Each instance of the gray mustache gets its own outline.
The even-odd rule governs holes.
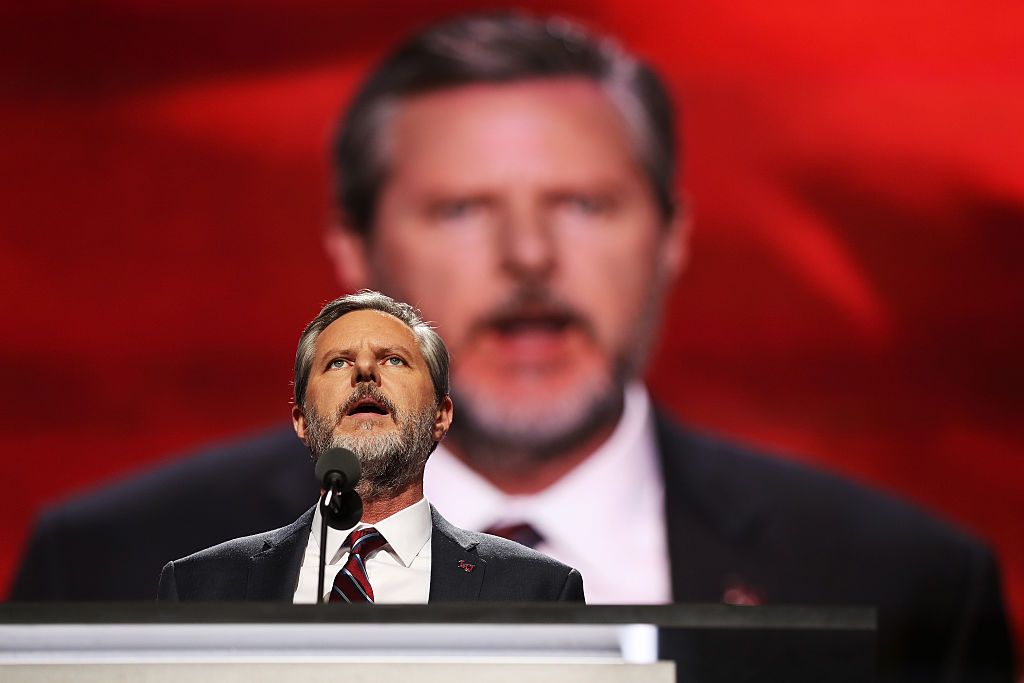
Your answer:
[[[364,383],[358,386],[344,403],[339,408],[336,414],[336,422],[340,422],[342,418],[346,415],[356,403],[367,398],[373,399],[388,410],[388,411],[397,421],[397,413],[394,405],[375,385]]]

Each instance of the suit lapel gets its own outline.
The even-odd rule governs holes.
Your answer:
[[[265,540],[263,548],[253,556],[247,585],[246,600],[253,601],[292,601],[298,580],[299,572],[308,540],[315,508],[311,508],[291,524],[273,533]]]
[[[743,579],[749,568],[747,559],[759,544],[770,514],[749,482],[735,480],[739,473],[729,467],[731,454],[721,452],[721,444],[685,432],[659,413],[656,417],[656,429],[664,476],[667,531],[674,602],[720,602],[733,581]]]
[[[431,506],[433,529],[431,539],[431,566],[429,603],[444,602],[469,602],[479,600],[485,575],[486,564],[478,555],[476,549],[477,542],[466,532],[450,524]]]

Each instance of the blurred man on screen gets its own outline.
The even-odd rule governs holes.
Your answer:
[[[836,479],[685,430],[654,408],[640,381],[666,290],[686,261],[686,217],[676,201],[674,118],[669,96],[653,71],[614,43],[560,20],[543,21],[503,15],[464,18],[430,28],[399,47],[363,83],[344,119],[337,145],[339,223],[325,243],[345,289],[373,286],[417,305],[439,325],[453,353],[453,391],[461,416],[426,471],[426,493],[460,527],[503,531],[581,570],[590,602],[702,602],[878,605],[881,613],[879,660],[887,677],[960,680],[1010,680],[1012,661],[996,566],[986,547],[907,505]],[[89,533],[123,555],[124,525],[113,531],[128,506],[143,516],[160,481],[208,481],[234,462],[263,460],[281,476],[238,520],[226,520],[221,539],[266,527],[267,516],[284,516],[296,449],[273,435],[206,454],[142,481],[74,502],[43,517],[16,587],[17,598],[117,597],[88,579],[60,576],[58,539]],[[229,493],[223,485],[200,483],[188,495],[194,509]],[[608,557],[610,538],[618,551],[641,559],[626,582]],[[161,537],[163,557],[147,557],[158,565],[179,554]],[[161,503],[179,505],[165,487]]]

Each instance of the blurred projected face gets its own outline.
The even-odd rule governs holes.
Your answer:
[[[597,85],[583,79],[556,79],[470,86],[404,99],[392,113],[385,147],[390,170],[380,196],[369,252],[370,274],[375,284],[398,298],[412,302],[437,323],[453,355],[453,388],[461,409],[453,434],[461,444],[475,438],[494,448],[545,456],[612,423],[621,410],[622,384],[642,368],[665,286],[679,260],[678,232],[663,224],[649,183],[640,166],[625,121]]]

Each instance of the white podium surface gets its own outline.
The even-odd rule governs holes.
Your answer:
[[[675,683],[676,675],[691,681],[779,680],[789,683],[868,683],[875,678],[876,613],[872,608],[857,607],[686,605],[627,606],[485,603],[429,605],[349,605],[337,610],[331,606],[248,602],[238,603],[0,603],[0,683],[212,681],[259,683],[321,680],[323,676],[344,676],[346,682],[389,683],[466,683],[473,680],[507,682]],[[664,658],[671,662],[657,662],[658,646]]]
[[[353,683],[452,683],[456,681],[487,681],[491,683],[673,683],[675,666],[669,662],[650,664],[523,663],[515,662],[489,663],[450,663],[442,662],[420,663],[353,662],[344,663],[291,664],[279,663],[128,664],[54,665],[0,665],[0,676],[6,683],[53,683],[59,681],[71,681],[81,683],[307,683],[328,678]]]
[[[565,682],[624,683],[673,683],[674,663],[655,661],[655,629],[646,625],[544,624],[383,624],[379,623],[179,624],[0,624],[0,680],[12,683],[138,681],[149,683],[177,681],[243,682],[310,681],[325,676],[343,676],[348,683],[436,683],[475,680],[515,683]]]

